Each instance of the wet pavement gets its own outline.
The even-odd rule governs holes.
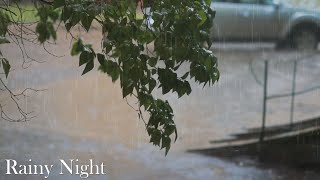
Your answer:
[[[166,158],[163,152],[149,144],[147,134],[135,111],[127,105],[126,101],[122,99],[120,88],[118,83],[113,84],[108,76],[97,72],[93,72],[81,77],[81,69],[77,67],[77,58],[69,56],[70,36],[58,41],[56,46],[49,46],[49,50],[58,55],[65,55],[60,58],[51,56],[39,47],[34,45],[28,45],[27,48],[34,58],[45,60],[45,63],[32,63],[32,67],[21,69],[21,55],[8,46],[1,51],[6,52],[9,60],[14,62],[14,70],[10,75],[8,85],[17,92],[27,87],[46,90],[30,94],[22,103],[25,108],[35,111],[36,118],[24,123],[11,123],[4,121],[0,121],[0,128],[1,138],[0,143],[1,161],[7,158],[13,158],[22,162],[27,162],[28,158],[40,163],[58,163],[59,159],[78,159],[85,161],[91,158],[107,164],[107,176],[90,176],[89,179],[200,179],[235,180],[304,179],[319,179],[318,175],[311,171],[272,166],[263,167],[252,161],[245,158],[235,162],[186,152],[186,150],[213,147],[210,141],[228,138],[231,134],[244,132],[247,128],[259,127],[261,123],[262,99],[263,88],[259,83],[263,80],[263,60],[271,60],[268,93],[273,94],[290,92],[293,64],[291,59],[299,59],[306,54],[289,51],[273,51],[273,44],[256,43],[252,44],[217,44],[212,48],[219,60],[219,68],[221,72],[221,80],[212,87],[203,87],[192,83],[193,93],[188,97],[178,98],[176,94],[169,94],[161,97],[169,100],[174,110],[179,136],[178,141],[173,144],[169,154]],[[312,87],[320,84],[319,76],[320,56],[317,55],[301,63],[298,70],[297,85],[298,90]],[[297,97],[296,104],[295,121],[306,119],[319,116],[320,101],[319,90]],[[267,126],[289,123],[289,117],[290,97],[268,102]],[[79,175],[67,176],[61,176],[56,171],[48,179],[79,179]],[[83,38],[98,47],[100,35]],[[43,179],[43,176],[11,176],[10,179]],[[13,115],[17,115],[13,105],[9,103],[5,108]],[[128,102],[135,106],[135,98],[129,98]],[[8,100],[5,94],[1,94],[0,99]],[[0,179],[9,179],[2,172]],[[156,96],[161,96],[159,92],[155,92]],[[0,166],[1,173],[4,167]]]

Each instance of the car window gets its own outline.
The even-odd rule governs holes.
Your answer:
[[[237,0],[213,0],[213,2],[228,2],[233,3]]]
[[[262,3],[265,4],[270,5],[274,4],[274,0],[262,0]]]
[[[213,2],[224,2],[235,3],[239,3],[252,4],[256,4],[260,1],[258,0],[213,0]]]
[[[237,3],[241,3],[252,4],[256,4],[260,1],[258,0],[234,0],[239,2]]]
[[[265,4],[265,2],[269,2],[267,3],[273,2],[273,0],[213,0],[213,2],[224,2],[233,3],[237,3],[252,4],[259,4],[257,3],[261,4]]]

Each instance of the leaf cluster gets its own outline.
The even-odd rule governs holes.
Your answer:
[[[35,30],[39,35],[38,40],[43,43],[51,38],[56,39],[56,33],[53,25],[58,20],[63,22],[68,32],[75,26],[79,24],[88,32],[92,26],[92,22],[95,21],[102,26],[102,32],[104,36],[102,46],[102,52],[95,52],[91,45],[84,43],[81,38],[74,43],[70,55],[79,56],[79,66],[84,66],[83,75],[91,71],[96,64],[99,70],[111,77],[113,82],[119,81],[122,91],[123,98],[130,96],[136,97],[139,103],[137,112],[140,118],[144,120],[142,109],[147,113],[148,121],[144,121],[147,132],[150,137],[150,142],[161,148],[165,148],[165,154],[167,154],[171,146],[173,135],[177,141],[177,130],[172,109],[168,101],[155,98],[153,93],[156,88],[161,89],[163,94],[171,92],[177,93],[178,97],[189,95],[192,91],[190,79],[204,86],[214,84],[220,77],[217,67],[217,59],[209,49],[212,44],[209,33],[215,13],[210,7],[211,0],[177,0],[145,1],[145,5],[149,4],[149,14],[143,6],[143,19],[137,18],[138,1],[126,0],[110,0],[106,1],[90,0],[55,0],[51,6],[45,6],[39,9],[38,14],[40,20]],[[189,68],[181,68],[183,63]],[[0,27],[0,36],[2,31]]]
[[[5,13],[2,11],[0,11],[0,44],[10,43],[10,41],[6,38],[7,30],[8,32],[8,27],[10,24],[10,19],[9,15]],[[2,64],[2,68],[4,73],[7,78],[9,73],[11,66],[8,60],[4,57],[3,56],[2,52],[0,50],[0,58],[1,62],[0,67]]]

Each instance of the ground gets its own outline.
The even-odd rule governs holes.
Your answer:
[[[93,176],[88,179],[174,179],[245,179],[319,179],[317,175],[311,171],[298,170],[272,166],[261,167],[254,162],[244,159],[240,161],[233,162],[186,152],[187,150],[206,148],[216,146],[209,141],[227,138],[232,133],[243,132],[248,128],[261,126],[262,97],[263,89],[260,83],[263,79],[263,60],[270,60],[269,86],[268,94],[290,93],[293,64],[291,60],[303,58],[308,53],[298,53],[291,51],[274,51],[273,44],[267,43],[227,44],[215,43],[212,48],[219,60],[219,68],[221,72],[221,80],[212,87],[204,87],[192,84],[193,91],[190,96],[178,99],[176,94],[169,94],[163,97],[169,100],[173,107],[179,135],[178,141],[173,144],[168,156],[164,157],[164,151],[161,151],[149,144],[147,134],[135,111],[122,98],[120,88],[118,83],[113,84],[108,76],[95,71],[80,77],[82,68],[77,67],[78,63],[77,58],[70,56],[70,38],[64,31],[60,29],[59,38],[56,45],[48,45],[49,51],[61,57],[55,57],[44,51],[41,47],[31,44],[26,44],[27,49],[34,58],[46,63],[31,63],[30,67],[26,69],[21,68],[21,54],[13,44],[7,46],[1,49],[13,64],[14,71],[9,75],[8,85],[17,92],[27,87],[47,90],[35,93],[24,102],[24,106],[36,112],[37,117],[28,122],[22,123],[11,123],[4,121],[0,121],[0,127],[1,139],[0,143],[1,161],[5,158],[13,158],[25,163],[28,159],[41,163],[57,163],[58,159],[78,158],[84,161],[91,158],[107,163],[108,176]],[[315,56],[299,63],[297,82],[297,89],[301,90],[320,84],[318,70],[320,65],[319,56]],[[319,116],[319,90],[297,97],[296,104],[295,121]],[[267,126],[288,123],[290,98],[269,101],[268,106]],[[94,47],[99,47],[101,35],[93,29],[90,36],[83,34],[85,41],[94,43]],[[79,176],[60,176],[56,172],[50,179],[79,179]],[[9,179],[43,179],[39,176],[29,176],[25,177],[13,176]],[[14,114],[13,106],[8,105],[6,109]],[[134,107],[136,101],[132,98],[128,100]],[[5,100],[5,94],[1,94],[0,99]],[[2,173],[0,179],[8,179]],[[156,92],[156,96],[160,96],[160,92]]]

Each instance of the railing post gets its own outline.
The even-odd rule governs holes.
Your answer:
[[[290,125],[291,129],[293,126],[294,110],[295,104],[294,106],[295,102],[295,98],[296,82],[297,66],[298,61],[296,59],[294,62],[293,74],[292,83],[291,99],[290,115]]]
[[[264,82],[263,99],[263,103],[262,120],[262,125],[261,129],[260,136],[259,140],[260,146],[261,147],[264,140],[265,127],[266,119],[267,102],[267,96],[268,80],[268,66],[269,64],[267,60],[265,61],[264,78]]]

